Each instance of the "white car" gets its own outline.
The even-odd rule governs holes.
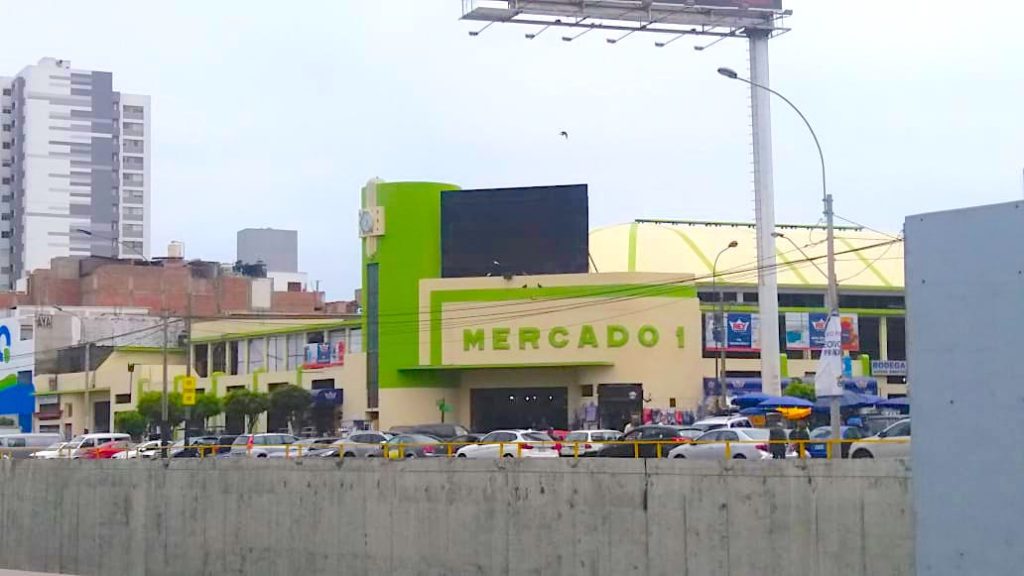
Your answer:
[[[694,423],[690,427],[699,429],[704,431],[708,431],[723,428],[754,428],[747,417],[740,416],[717,416],[703,419]]]
[[[601,450],[605,446],[602,442],[619,440],[622,436],[622,433],[615,430],[578,430],[570,432],[560,444],[559,449],[559,454],[564,457],[572,457],[577,456],[592,455]]]
[[[891,425],[873,437],[852,444],[849,453],[851,458],[879,458],[884,457],[909,458],[911,450],[911,419],[905,419]]]
[[[56,442],[41,450],[32,453],[27,457],[34,459],[49,459],[68,458],[70,455],[70,450],[66,449],[70,442]]]
[[[668,453],[668,458],[678,458],[720,460],[726,459],[726,443],[729,443],[729,458],[736,459],[761,460],[772,459],[769,443],[770,430],[760,428],[720,428],[706,432],[694,439],[692,443],[684,444],[673,449]],[[798,455],[787,445],[787,459]]]
[[[86,457],[91,449],[96,448],[104,444],[111,442],[123,442],[128,443],[132,440],[128,434],[118,433],[93,433],[77,436],[72,439],[65,448],[65,451],[70,451],[70,459],[77,459]]]
[[[517,457],[530,458],[558,458],[559,452],[554,449],[554,442],[547,433],[527,430],[498,430],[485,435],[478,444],[464,446],[457,451],[456,456],[462,458],[513,458]]]
[[[110,458],[115,459],[126,459],[153,458],[160,450],[161,440],[155,440],[142,443],[128,450],[116,453]]]

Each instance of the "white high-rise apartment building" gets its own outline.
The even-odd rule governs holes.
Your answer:
[[[31,270],[49,267],[50,258],[66,256],[148,257],[150,245],[150,97],[113,91],[112,73],[72,69],[68,60],[44,58],[11,77],[0,77],[0,252],[0,290],[12,290]]]

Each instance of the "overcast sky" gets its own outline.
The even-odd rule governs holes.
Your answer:
[[[113,71],[116,90],[149,94],[153,101],[153,254],[161,254],[168,240],[184,241],[188,257],[233,261],[237,229],[266,226],[299,229],[301,267],[334,298],[350,298],[359,281],[358,191],[368,178],[446,181],[469,187],[589,183],[591,227],[645,218],[751,220],[753,215],[747,90],[714,73],[722,65],[747,73],[745,41],[727,41],[699,53],[688,38],[658,50],[652,37],[638,35],[612,46],[598,30],[568,44],[553,30],[529,42],[523,26],[495,25],[474,39],[466,33],[480,24],[459,21],[461,0],[184,1],[175,2],[0,0],[0,74],[10,75],[45,56],[70,59],[75,68]],[[771,85],[802,107],[821,138],[838,214],[874,227],[898,232],[907,214],[1021,198],[1024,191],[1024,36],[1000,24],[1024,20],[1024,4],[1002,0],[859,0],[787,0],[792,31],[771,42]],[[777,101],[773,106],[777,222],[811,224],[821,217],[819,171],[813,144],[799,118]]]

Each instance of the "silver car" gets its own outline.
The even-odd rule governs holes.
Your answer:
[[[668,458],[709,459],[722,460],[726,458],[756,460],[766,460],[772,458],[769,446],[769,430],[757,428],[720,428],[706,432],[694,439],[692,443],[684,444],[673,449],[668,453]],[[796,456],[791,447],[787,446],[787,458],[791,458]]]
[[[383,445],[393,436],[386,433],[371,431],[358,431],[351,434],[347,437],[332,444],[331,448],[320,453],[320,457],[360,457],[371,458],[383,456]]]
[[[621,432],[614,430],[578,430],[570,432],[558,446],[560,456],[565,457],[594,455],[598,452],[606,445],[601,442],[614,441],[618,440],[623,436]]]
[[[242,457],[247,456],[261,458],[265,458],[276,452],[283,456],[286,451],[291,451],[291,445],[299,439],[289,434],[244,434],[237,437],[233,442],[229,455],[231,457]]]

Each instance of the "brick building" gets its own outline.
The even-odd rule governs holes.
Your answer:
[[[52,259],[50,268],[35,270],[29,274],[26,292],[0,292],[0,307],[24,305],[89,306],[147,308],[152,314],[166,313],[172,316],[188,315],[190,301],[193,316],[217,316],[252,313],[291,314],[326,313],[323,292],[301,290],[274,292],[270,279],[250,277],[238,274],[216,262],[175,258],[164,258],[147,261],[125,260],[97,257],[63,257]]]

